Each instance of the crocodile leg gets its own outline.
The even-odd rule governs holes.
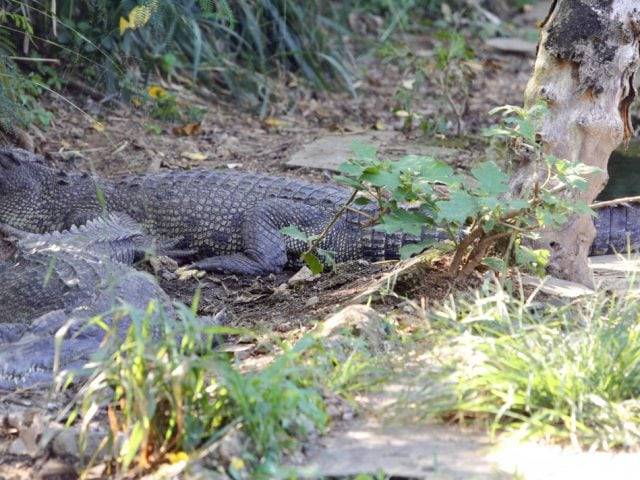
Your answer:
[[[295,223],[294,217],[288,223],[285,214],[291,214],[291,208],[287,209],[277,201],[271,201],[247,212],[243,218],[242,231],[243,251],[231,254],[211,257],[199,261],[193,264],[193,267],[204,271],[257,276],[282,272],[288,260],[284,236],[279,232],[282,227]]]

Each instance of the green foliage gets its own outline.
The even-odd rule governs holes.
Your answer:
[[[496,110],[505,116],[504,125],[491,130],[487,135],[505,138],[514,145],[535,155],[534,161],[545,168],[546,177],[531,188],[518,193],[509,191],[510,177],[492,160],[474,166],[469,175],[456,173],[444,162],[428,157],[409,156],[399,161],[379,160],[373,148],[356,147],[355,159],[342,165],[339,181],[356,189],[366,198],[377,203],[380,210],[379,224],[376,228],[390,233],[400,231],[418,236],[424,226],[439,227],[449,232],[456,250],[450,268],[453,275],[467,276],[481,263],[502,272],[513,262],[542,274],[549,256],[547,252],[528,248],[524,241],[535,236],[537,230],[546,227],[557,227],[564,223],[570,214],[591,212],[588,207],[560,194],[566,190],[586,188],[583,176],[595,170],[582,164],[575,164],[544,154],[536,139],[539,123],[547,108],[542,105],[537,105],[529,110],[517,107],[505,107]]]
[[[302,360],[304,354],[316,344],[309,337],[284,351],[263,371],[241,373],[228,356],[213,349],[215,338],[222,334],[236,334],[244,332],[221,327],[208,327],[197,321],[191,309],[179,308],[180,322],[164,320],[162,313],[153,302],[145,313],[125,308],[118,314],[133,319],[123,342],[113,328],[109,329],[97,319],[97,324],[106,327],[110,342],[98,355],[93,365],[95,371],[82,391],[79,407],[70,418],[71,423],[80,415],[84,433],[94,417],[107,409],[111,429],[108,443],[120,468],[127,471],[134,463],[142,467],[166,461],[168,455],[184,452],[191,454],[197,449],[220,439],[232,429],[239,429],[246,438],[251,452],[245,459],[253,468],[263,468],[265,463],[275,463],[282,449],[316,429],[322,429],[327,421],[319,386],[312,381],[315,375]],[[120,435],[126,439],[119,444],[115,440]]]
[[[51,119],[51,114],[38,105],[36,100],[46,86],[38,74],[24,76],[19,72],[14,60],[18,55],[18,48],[14,41],[15,34],[19,34],[28,40],[33,36],[33,26],[29,18],[20,12],[7,10],[0,5],[0,130],[7,132],[14,132],[15,126],[24,127],[29,124],[35,122],[42,126],[48,126]],[[39,68],[45,69],[46,65]]]
[[[417,122],[422,130],[427,134],[446,133],[451,130],[458,136],[463,132],[463,116],[467,112],[471,83],[475,75],[474,53],[464,36],[450,29],[436,31],[434,48],[428,53],[419,55],[407,46],[394,47],[388,44],[381,49],[380,53],[386,61],[399,63],[405,78],[396,92],[397,115],[405,119],[404,130],[411,131]],[[422,90],[427,84],[436,94],[434,99],[438,102],[443,114],[436,118],[424,118],[413,110],[415,102],[423,96]],[[448,125],[452,123],[456,126],[452,129]]]
[[[637,293],[612,294],[603,292],[574,301],[561,307],[536,305],[536,299],[512,296],[497,285],[487,285],[473,298],[454,299],[438,308],[432,317],[432,323],[457,334],[445,337],[450,353],[439,352],[440,374],[419,380],[427,385],[420,396],[410,399],[420,415],[462,420],[487,420],[493,431],[507,430],[523,437],[573,443],[579,447],[593,449],[637,448],[640,443],[640,403],[640,319],[637,308]]]
[[[236,365],[231,355],[217,351],[215,344],[220,335],[251,335],[247,331],[203,324],[193,313],[195,308],[178,307],[179,322],[165,318],[163,310],[153,301],[145,312],[122,306],[114,312],[114,326],[108,326],[98,316],[92,323],[106,330],[104,345],[89,364],[83,367],[92,374],[75,401],[68,423],[81,419],[81,434],[85,437],[92,422],[108,414],[110,433],[104,444],[118,469],[124,472],[135,467],[144,469],[182,456],[188,459],[235,431],[242,440],[241,460],[256,478],[271,478],[282,452],[293,447],[310,433],[323,430],[328,421],[325,411],[325,394],[349,395],[372,388],[379,383],[385,371],[380,355],[370,351],[366,343],[346,332],[331,344],[314,335],[307,335],[292,345],[284,342],[277,345],[279,352],[265,368],[249,370]],[[132,320],[123,340],[118,333],[118,322],[126,316]],[[222,465],[231,472],[234,465]]]
[[[214,92],[223,95],[233,95],[247,106],[259,108],[264,113],[274,91],[272,79],[287,71],[306,80],[318,87],[331,88],[340,85],[351,88],[351,73],[340,39],[344,33],[332,5],[316,0],[300,5],[289,0],[261,0],[257,2],[242,0],[149,0],[138,2],[130,0],[57,0],[54,12],[46,3],[7,0],[0,4],[0,43],[16,46],[27,34],[30,53],[36,56],[64,57],[68,72],[81,71],[83,80],[114,90],[133,73],[128,67],[134,63],[139,66],[143,81],[158,71],[168,76],[178,77],[181,83],[201,82]],[[56,23],[55,35],[51,26]]]

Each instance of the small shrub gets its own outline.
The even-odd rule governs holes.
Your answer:
[[[510,177],[492,160],[481,163],[471,169],[470,176],[458,173],[445,163],[429,157],[408,156],[398,161],[379,160],[375,148],[360,146],[355,149],[356,158],[340,166],[341,175],[338,180],[361,194],[358,198],[352,197],[353,202],[361,204],[376,203],[379,213],[377,229],[391,233],[400,231],[419,237],[424,227],[440,228],[448,232],[454,251],[449,273],[455,276],[466,277],[481,264],[503,273],[511,265],[516,264],[543,274],[549,257],[548,250],[532,250],[524,244],[527,239],[536,237],[537,231],[543,228],[556,228],[564,223],[570,214],[591,212],[588,206],[559,195],[566,190],[586,188],[587,184],[583,176],[597,170],[583,164],[567,162],[545,154],[536,137],[539,122],[546,111],[545,105],[537,105],[528,110],[518,107],[503,107],[493,112],[503,112],[506,118],[504,124],[489,131],[488,136],[505,138],[512,147],[532,152],[534,161],[546,166],[548,173],[546,180],[527,191],[511,192],[509,186]],[[432,245],[425,243],[406,246],[401,253],[407,256],[417,253]]]

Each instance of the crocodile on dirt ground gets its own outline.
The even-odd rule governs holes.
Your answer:
[[[118,334],[123,335],[131,321],[123,307],[144,310],[154,300],[164,318],[175,318],[175,313],[170,300],[151,275],[138,271],[129,265],[140,254],[153,246],[153,242],[133,220],[122,215],[113,215],[106,218],[90,221],[84,226],[67,231],[44,234],[33,234],[20,231],[6,225],[0,225],[0,232],[15,238],[15,253],[12,259],[0,262],[0,389],[14,389],[52,380],[56,334],[62,327],[67,329],[59,349],[59,367],[81,366],[97,351],[105,335],[105,331],[89,320],[100,314],[104,323],[118,322]]]
[[[0,150],[0,221],[28,231],[45,232],[80,225],[107,212],[128,214],[152,236],[183,239],[180,247],[198,250],[195,268],[209,271],[249,275],[264,275],[299,265],[299,255],[307,249],[307,243],[281,234],[282,227],[294,225],[308,235],[319,235],[353,194],[349,189],[329,184],[317,184],[293,179],[232,171],[204,170],[176,171],[127,176],[116,180],[103,179],[86,173],[66,172],[48,166],[43,158],[21,149]],[[371,260],[398,259],[401,245],[432,239],[446,239],[445,233],[424,228],[422,238],[381,232],[369,225],[369,219],[377,213],[376,205],[352,207],[334,223],[318,247],[333,254],[337,262],[359,259]],[[612,250],[625,251],[629,240],[633,248],[640,243],[640,216],[635,205],[600,209],[596,223],[598,233],[592,253],[602,254]]]

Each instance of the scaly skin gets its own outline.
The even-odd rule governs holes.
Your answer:
[[[169,172],[130,176],[114,181],[97,178],[85,174],[60,172],[47,166],[34,155],[21,151],[0,151],[0,221],[25,230],[43,232],[81,224],[105,211],[126,213],[143,226],[146,232],[157,237],[183,238],[182,246],[197,249],[200,260],[194,266],[205,270],[252,275],[281,272],[285,268],[297,265],[300,254],[306,250],[307,244],[281,234],[279,230],[293,224],[309,235],[318,235],[352,195],[348,189],[335,186],[233,171],[201,171]],[[388,235],[363,226],[368,217],[350,210],[335,223],[318,247],[333,252],[337,262],[362,258],[373,260],[398,258],[401,245],[430,238],[443,239],[445,234],[426,231],[421,239],[399,234]],[[365,214],[375,214],[375,206],[358,207]]]
[[[96,325],[90,325],[88,321],[92,316],[103,315],[103,321],[111,323],[115,306],[126,305],[143,311],[153,299],[160,304],[167,315],[175,315],[168,297],[151,276],[137,271],[125,263],[132,261],[144,240],[141,230],[132,220],[117,216],[89,222],[86,226],[66,232],[47,234],[26,234],[4,226],[0,227],[3,232],[20,236],[14,261],[4,263],[0,275],[0,388],[9,389],[28,386],[41,381],[50,381],[54,356],[54,335],[65,324],[69,329],[60,348],[60,367],[82,365],[97,350],[104,336],[104,331]],[[119,332],[123,334],[131,321],[126,315],[118,319]]]
[[[126,213],[142,225],[149,234],[161,237],[183,238],[181,246],[197,250],[200,259],[195,266],[206,270],[255,275],[281,272],[286,267],[298,266],[298,257],[307,247],[305,243],[282,235],[279,229],[293,224],[309,235],[320,233],[350,196],[350,190],[336,186],[234,171],[201,171],[169,172],[130,176],[114,181],[96,178],[84,173],[66,173],[47,166],[39,157],[21,150],[0,150],[0,221],[29,231],[44,232],[82,224],[106,211]],[[399,234],[388,235],[365,226],[367,217],[350,211],[332,227],[320,248],[334,252],[337,262],[362,258],[374,261],[398,258],[401,245],[429,239],[444,239],[446,235],[425,228],[420,238]],[[632,246],[640,246],[640,222],[634,206],[600,208],[596,221],[597,235],[591,254],[601,254],[613,251],[627,251],[627,236]],[[366,215],[376,214],[375,206],[358,207]]]

